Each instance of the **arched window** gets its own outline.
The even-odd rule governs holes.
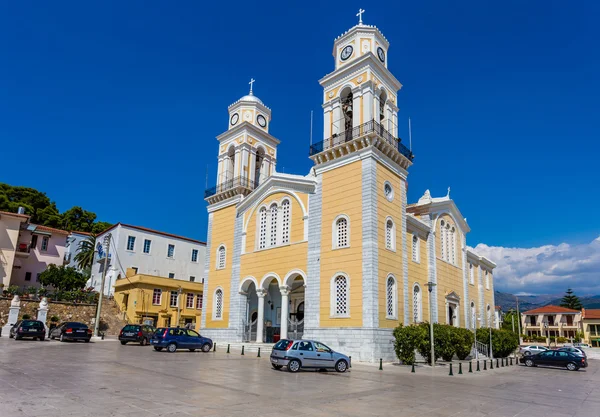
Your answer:
[[[217,269],[224,269],[226,265],[226,250],[225,246],[222,245],[218,247],[217,254]]]
[[[489,289],[489,277],[488,272],[489,271],[485,270],[485,286],[488,291]]]
[[[353,118],[353,95],[351,89],[348,87],[342,91],[340,96],[341,100],[342,113],[342,117],[340,121],[334,121],[334,124],[338,124],[340,133],[345,132],[344,137],[348,140],[352,139]]]
[[[397,292],[396,287],[396,279],[392,276],[388,276],[387,280],[386,289],[386,318],[391,319],[397,319],[396,306],[397,306],[396,297]]]
[[[412,239],[412,260],[415,262],[420,262],[420,250],[419,239],[417,235],[415,234]]]
[[[337,317],[350,317],[349,294],[349,285],[348,278],[344,275],[340,275],[335,276],[332,280],[332,286],[331,290],[332,298],[332,316]]]
[[[334,223],[333,238],[333,248],[344,248],[350,246],[349,231],[349,224],[347,216],[341,216],[336,219]]]
[[[450,230],[449,234],[450,244],[450,256],[449,260],[452,264],[456,264],[455,242],[456,241],[455,234],[455,229],[453,226]]]
[[[414,323],[418,323],[422,322],[422,303],[421,298],[422,296],[420,288],[418,284],[415,284],[413,288],[413,319]]]
[[[276,246],[277,244],[277,232],[278,226],[277,222],[278,216],[278,209],[277,204],[272,204],[270,208],[270,246]]]
[[[477,320],[476,316],[476,312],[475,305],[474,301],[471,301],[470,308],[471,306],[471,327],[475,329],[477,327],[476,324],[476,320]]]
[[[223,293],[222,289],[218,288],[215,292],[214,296],[213,311],[213,319],[218,320],[218,319],[222,319],[223,307]]]
[[[289,243],[290,239],[290,201],[286,199],[282,203],[282,233],[281,244],[285,244]]]
[[[473,285],[474,285],[474,271],[473,264],[471,263],[469,263],[469,276],[470,284]]]
[[[492,327],[492,321],[491,308],[489,304],[488,304],[486,309],[487,313],[487,323],[488,327]]]
[[[262,249],[266,248],[267,242],[267,211],[266,207],[262,207],[259,211],[258,221],[259,223],[259,236],[258,249]]]
[[[386,241],[386,249],[392,250],[396,250],[395,233],[395,227],[394,223],[391,219],[387,219],[386,224],[386,229],[385,233]]]
[[[440,224],[440,233],[441,253],[441,259],[446,260],[446,231],[446,224],[444,220],[442,220]]]

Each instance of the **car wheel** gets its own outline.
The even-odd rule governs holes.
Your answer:
[[[120,341],[121,345],[126,345],[127,341]]]
[[[276,370],[280,370],[282,367],[282,365],[280,365],[272,364],[272,367]]]
[[[526,356],[530,356],[531,354],[531,352],[529,351],[525,351],[524,354]]]
[[[299,361],[295,359],[293,359],[288,363],[287,367],[288,371],[294,373],[299,371],[301,367],[301,365]]]
[[[12,339],[14,336],[11,334],[9,334],[9,339]]]
[[[570,371],[577,371],[579,369],[577,365],[574,363],[568,363],[566,366],[566,368]]]
[[[525,362],[525,365],[528,367],[533,367],[534,365],[534,364],[533,360],[529,359],[528,358]]]
[[[201,348],[202,352],[209,352],[211,348],[210,344],[209,343],[205,343]]]
[[[166,348],[168,352],[172,353],[176,352],[177,348],[176,344],[174,343],[170,343]]]
[[[14,340],[20,340],[21,338],[20,337],[15,335]]]
[[[335,368],[336,371],[341,373],[346,372],[347,368],[348,368],[347,363],[345,360],[340,360],[336,363]]]
[[[154,347],[155,351],[159,351],[159,352],[163,350],[163,349],[162,347],[158,347],[156,346]]]
[[[141,346],[145,346],[147,343],[147,339],[145,338],[143,338],[140,343]]]

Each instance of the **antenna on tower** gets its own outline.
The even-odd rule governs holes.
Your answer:
[[[412,137],[411,120],[409,116],[408,120],[409,134],[409,144],[410,150],[412,153]]]
[[[208,163],[206,166],[206,175],[205,186],[205,190],[208,186]]]
[[[310,146],[312,146],[313,136],[313,111],[311,110],[310,127]]]

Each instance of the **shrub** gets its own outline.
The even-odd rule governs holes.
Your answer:
[[[444,361],[452,361],[455,353],[454,336],[454,331],[456,330],[453,326],[442,324],[434,324],[434,343],[435,349],[440,351],[440,355]]]
[[[491,329],[492,337],[492,352],[495,357],[506,357],[512,353],[518,346],[518,336],[510,331],[505,330]],[[489,345],[490,332],[490,328],[481,328],[477,330],[476,337],[478,341]]]
[[[471,350],[473,347],[474,340],[474,336],[473,332],[467,329],[461,328],[453,328],[452,335],[455,352],[459,360],[465,360],[471,352]]]
[[[427,334],[423,326],[414,326],[416,325],[406,326],[400,325],[395,329],[393,334],[395,339],[394,347],[396,355],[400,361],[404,364],[410,365],[415,363],[415,352],[422,343],[423,339],[427,339]]]
[[[58,322],[60,320],[58,316],[54,315],[50,318],[51,323],[52,322]]]
[[[14,285],[7,287],[6,291],[10,296],[19,295],[22,293],[19,287],[15,285]]]
[[[557,340],[558,343],[567,343],[568,341],[569,340],[565,337],[558,337]]]
[[[24,314],[22,317],[23,320],[30,320],[31,318],[32,317],[28,314]]]

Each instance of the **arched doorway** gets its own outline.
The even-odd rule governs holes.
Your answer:
[[[289,307],[287,310],[287,327],[282,326],[282,330],[281,337],[286,337],[290,339],[302,339],[304,330],[305,292],[305,276],[303,271],[297,270],[291,272],[286,276],[282,290],[282,296],[286,291],[289,296],[283,298],[287,298]]]
[[[245,342],[255,341],[258,321],[258,306],[257,285],[256,280],[252,277],[248,277],[243,280],[240,286],[240,294],[246,297],[245,308],[242,322],[243,328],[243,335],[242,340]]]

